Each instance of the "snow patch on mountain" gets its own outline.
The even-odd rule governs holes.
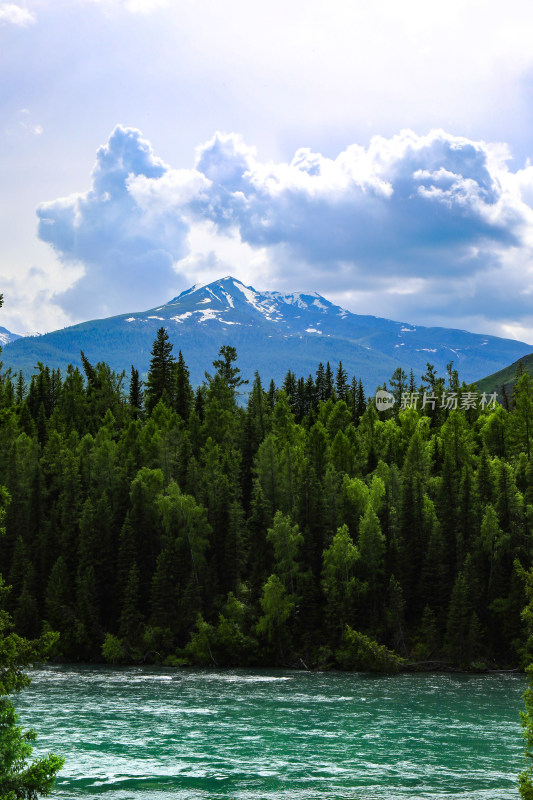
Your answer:
[[[198,323],[202,323],[212,319],[216,320],[221,321],[217,316],[215,311],[212,309],[206,309],[197,311],[193,313],[199,314]]]
[[[183,323],[184,320],[187,319],[192,316],[194,312],[185,312],[185,313],[171,317],[170,319],[174,321],[179,323]]]

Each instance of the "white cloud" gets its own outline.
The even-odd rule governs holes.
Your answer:
[[[0,5],[0,22],[9,23],[17,26],[24,27],[35,22],[35,15],[27,9],[12,3],[4,3]]]
[[[107,145],[99,149],[89,191],[40,205],[39,236],[52,245],[64,262],[82,264],[86,272],[72,290],[57,299],[68,312],[77,314],[118,313],[156,305],[197,280],[207,281],[228,273],[261,287],[318,290],[339,300],[353,296],[365,307],[353,309],[431,325],[438,317],[451,325],[470,320],[471,329],[529,330],[530,290],[533,285],[533,167],[512,173],[505,148],[435,130],[423,136],[407,130],[390,138],[374,137],[367,148],[351,145],[333,159],[302,147],[289,162],[262,162],[237,134],[217,134],[197,151],[194,169],[174,169],[160,161],[138,131],[117,126]]]
[[[40,205],[38,209],[40,238],[51,245],[64,262],[82,264],[85,271],[78,283],[60,298],[60,302],[70,313],[80,316],[116,313],[140,305],[157,304],[165,294],[175,291],[176,276],[172,264],[187,254],[186,239],[189,228],[186,218],[174,207],[165,205],[159,210],[157,200],[153,208],[146,202],[149,197],[141,183],[137,189],[139,203],[128,187],[137,177],[162,178],[168,170],[167,166],[155,156],[149,143],[142,138],[139,131],[117,126],[106,145],[98,149],[90,190]]]
[[[44,258],[42,267],[31,267],[25,270],[13,270],[8,263],[0,263],[0,273],[2,277],[2,291],[4,295],[4,305],[1,310],[0,324],[13,332],[23,334],[30,331],[42,333],[72,324],[72,318],[55,300],[54,296],[64,288],[75,283],[84,271],[81,267],[68,269],[54,267],[53,263],[47,263]]]

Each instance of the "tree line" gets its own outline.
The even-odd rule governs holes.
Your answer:
[[[516,667],[530,662],[532,648],[520,614],[526,600],[524,570],[531,568],[533,521],[533,379],[520,375],[507,407],[449,406],[441,400],[451,391],[461,400],[472,388],[460,384],[452,364],[443,378],[429,365],[420,385],[397,369],[387,387],[398,400],[388,411],[378,411],[360,381],[348,376],[342,366],[319,365],[315,375],[301,378],[289,371],[281,387],[263,386],[258,373],[250,386],[243,381],[232,346],[222,347],[202,385],[193,390],[183,353],[174,354],[164,327],[157,334],[146,382],[132,366],[129,378],[82,356],[82,370],[70,366],[64,375],[41,364],[29,383],[5,371],[0,374],[0,485],[4,486],[5,531],[0,552],[0,572],[12,588],[4,603],[19,635],[32,639],[53,630],[61,633],[52,654],[66,660],[238,666],[269,665],[395,670],[414,663],[446,663],[454,667]],[[423,408],[401,407],[404,392],[427,391],[436,401]]]

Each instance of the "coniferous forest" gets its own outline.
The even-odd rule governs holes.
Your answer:
[[[32,639],[47,631],[59,631],[54,657],[64,660],[235,666],[277,666],[391,670],[418,665],[448,665],[454,668],[511,668],[527,664],[533,651],[520,615],[526,601],[525,573],[532,565],[533,517],[533,380],[524,373],[504,406],[460,402],[470,392],[450,365],[447,376],[439,378],[429,363],[421,387],[398,368],[386,388],[397,398],[393,408],[379,412],[360,382],[341,367],[319,364],[315,376],[299,377],[289,371],[281,387],[243,382],[234,348],[222,347],[202,385],[192,389],[184,353],[175,354],[162,327],[153,346],[150,370],[144,383],[133,366],[129,375],[114,373],[105,363],[91,364],[82,353],[83,372],[70,366],[64,375],[41,364],[30,382],[3,372],[0,385],[0,477],[6,529],[0,552],[0,573],[12,588],[6,602],[18,634]],[[424,407],[409,407],[402,399],[423,391],[435,399]],[[451,406],[442,399],[452,394],[459,400]]]

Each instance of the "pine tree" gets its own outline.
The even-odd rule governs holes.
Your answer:
[[[275,383],[273,379],[270,380],[268,392],[267,396],[270,409],[274,408],[276,400],[276,394],[277,392]]]
[[[193,392],[189,378],[189,371],[187,367],[181,350],[179,350],[178,359],[175,371],[175,407],[177,412],[185,422],[187,421],[192,408],[193,400]]]
[[[152,348],[150,366],[146,382],[145,401],[146,410],[150,414],[161,399],[168,404],[172,403],[174,395],[174,368],[175,360],[172,354],[173,346],[164,327],[157,330],[157,335]]]
[[[336,395],[338,399],[347,402],[348,398],[348,377],[347,373],[344,369],[341,361],[339,361],[335,381],[335,387]]]
[[[334,388],[333,373],[329,361],[326,363],[326,367],[324,375],[324,386],[323,393],[325,401],[332,398],[334,394]]]
[[[326,400],[325,373],[324,364],[320,362],[317,369],[316,376],[316,382],[315,380],[317,398],[318,402],[322,402]]]
[[[129,403],[133,411],[134,418],[137,419],[141,413],[143,400],[142,383],[140,379],[138,370],[132,365],[131,368],[131,373],[129,393]]]
[[[366,403],[363,386],[361,379],[359,379],[357,387],[357,394],[355,410],[355,417],[357,421],[362,417],[365,412],[366,408]]]
[[[296,404],[297,388],[297,382],[295,374],[290,369],[286,375],[281,388],[285,391],[290,406],[293,410]]]
[[[22,404],[26,394],[27,389],[22,370],[20,370],[17,377],[16,388],[16,401],[18,405]]]
[[[400,410],[402,398],[405,392],[407,379],[404,371],[401,367],[397,367],[392,376],[389,382],[390,384],[391,390],[395,398],[395,410]]]
[[[242,379],[240,370],[235,364],[237,357],[237,353],[235,348],[229,345],[225,345],[220,348],[219,353],[220,358],[214,360],[213,365],[217,371],[213,379],[206,372],[206,377],[211,385],[217,378],[228,388],[233,398],[237,393],[238,388],[243,385],[248,384],[248,380]]]

